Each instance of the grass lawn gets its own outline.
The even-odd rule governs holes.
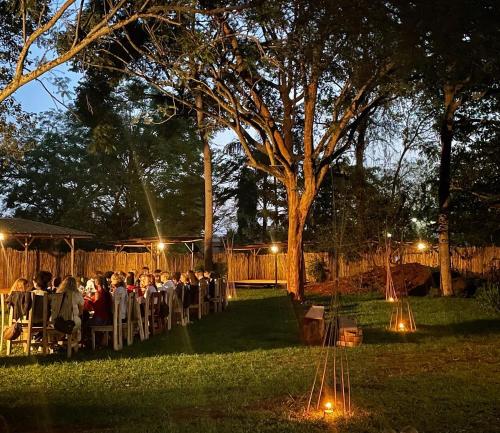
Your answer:
[[[348,314],[357,316],[364,329],[365,341],[361,347],[349,349],[354,414],[351,418],[325,421],[302,416],[302,409],[313,378],[318,349],[300,345],[297,321],[293,306],[283,292],[271,290],[242,291],[226,312],[208,317],[185,328],[177,327],[170,333],[124,349],[121,353],[103,350],[92,353],[80,353],[69,361],[61,357],[0,357],[0,411],[12,432],[270,432],[379,432],[388,427],[399,430],[410,423],[421,433],[500,432],[500,318],[479,308],[473,299],[412,298],[418,332],[411,335],[390,334],[386,330],[390,305],[372,296],[344,297],[344,309]]]

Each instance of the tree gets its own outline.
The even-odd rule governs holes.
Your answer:
[[[417,81],[425,91],[429,99],[434,105],[440,138],[441,149],[439,183],[439,204],[438,229],[441,283],[441,292],[447,296],[452,295],[449,229],[451,165],[452,145],[456,132],[456,119],[458,114],[467,107],[476,104],[479,99],[495,97],[499,90],[500,64],[498,60],[498,54],[500,47],[500,32],[498,25],[500,10],[496,1],[484,0],[472,2],[465,0],[458,0],[418,4],[404,1],[394,3],[396,13],[406,29],[404,37],[408,40],[413,57],[410,62],[414,61]]]
[[[202,91],[204,114],[218,124],[232,130],[238,138],[245,152],[249,165],[274,177],[285,186],[288,206],[288,290],[299,299],[303,297],[303,231],[309,211],[332,161],[339,157],[351,144],[349,136],[364,116],[383,99],[382,84],[395,65],[389,57],[392,50],[391,23],[380,3],[370,1],[342,2],[319,1],[314,3],[284,0],[254,7],[241,13],[214,14],[209,17],[198,16],[194,28],[191,17],[184,18],[186,23],[172,32],[149,28],[149,41],[134,48],[141,53],[141,61],[133,63],[127,55],[123,58],[122,69],[146,80],[175,99],[178,104],[197,108],[192,95]],[[101,67],[115,69],[117,62],[114,54],[112,64],[99,63]],[[193,60],[196,64],[196,74],[191,73]],[[101,45],[102,55],[106,54],[108,48]],[[177,92],[183,87],[190,92]],[[189,65],[182,62],[189,57]],[[360,8],[367,13],[359,14]]]
[[[95,233],[102,240],[115,240],[141,236],[176,235],[199,233],[202,229],[200,222],[202,216],[201,199],[202,191],[201,152],[194,125],[185,119],[177,118],[163,123],[156,117],[134,118],[130,113],[143,113],[146,117],[150,110],[151,98],[145,98],[144,87],[133,83],[113,89],[107,88],[108,82],[94,81],[90,84],[83,82],[78,92],[77,103],[70,112],[45,114],[38,123],[38,128],[24,131],[25,137],[36,144],[26,152],[22,160],[6,168],[4,181],[0,184],[6,193],[5,203],[16,215],[66,226],[73,226],[77,222],[79,228]]]
[[[47,72],[82,53],[94,43],[109,37],[121,29],[130,28],[140,20],[143,26],[155,22],[174,27],[180,24],[171,16],[181,12],[202,12],[188,4],[180,4],[176,2],[147,0],[66,0],[60,3],[51,1],[3,0],[0,4],[0,39],[1,43],[0,70],[0,104],[22,86],[40,77]],[[223,8],[205,9],[205,13],[218,13],[235,8]],[[38,59],[34,57],[34,46],[43,51]]]

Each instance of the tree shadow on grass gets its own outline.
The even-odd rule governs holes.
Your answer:
[[[426,341],[439,341],[440,338],[455,337],[479,336],[500,335],[500,320],[490,319],[479,319],[459,323],[444,325],[419,325],[417,322],[417,331],[413,333],[401,333],[392,331],[379,327],[363,327],[364,335],[363,344],[378,344],[401,343],[405,342],[414,343],[418,343]]]
[[[81,402],[69,403],[48,407],[41,405],[21,405],[9,409],[9,414],[4,417],[10,433],[37,433],[49,431],[53,433],[74,432],[90,433],[105,432],[121,433],[130,432],[171,433],[175,432],[190,433],[196,432],[231,433],[240,432],[271,433],[282,431],[298,433],[319,433],[325,431],[325,424],[320,421],[303,421],[286,418],[275,410],[249,410],[245,407],[181,406],[177,407],[159,406],[152,392],[151,399],[138,405],[134,395],[130,395],[128,404],[117,404],[107,400],[100,404],[96,402],[92,404]]]
[[[65,355],[33,356],[16,355],[9,357],[0,357],[0,366],[14,366],[71,361],[85,361],[106,358],[140,358],[163,355],[194,354],[219,354],[260,350],[268,350],[300,346],[299,325],[290,299],[279,292],[267,297],[255,297],[234,301],[224,312],[210,315],[185,327],[174,325],[171,331],[154,336],[141,343],[137,338],[132,346],[124,346],[123,351],[115,352],[109,349],[101,349],[94,352],[87,350],[79,352],[67,361]]]

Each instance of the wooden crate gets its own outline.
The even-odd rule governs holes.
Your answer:
[[[339,334],[337,342],[337,346],[351,347],[355,347],[361,345],[363,340],[363,332],[361,328],[357,326],[356,322],[354,319],[343,317],[339,317]]]

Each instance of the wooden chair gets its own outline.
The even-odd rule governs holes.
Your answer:
[[[164,290],[159,292],[161,300],[161,309],[164,305],[168,310],[168,314],[163,314],[161,318],[164,331],[166,332],[171,330],[172,323],[173,309],[173,297],[171,291]]]
[[[209,291],[209,286],[208,281],[204,278],[200,280],[200,282],[201,302],[202,310],[202,315],[206,315],[209,314],[210,308],[210,304],[208,299]]]
[[[186,321],[185,312],[183,307],[183,303],[184,289],[180,298],[175,290],[174,290],[171,296],[171,303],[172,307],[170,312],[171,320],[176,319],[178,316],[181,326],[186,326]]]
[[[162,324],[162,320],[160,312],[162,296],[160,292],[151,293],[146,301],[147,311],[145,322],[145,326],[149,337],[149,334],[155,335],[161,332],[163,328]]]
[[[50,303],[51,316],[44,326],[45,330],[45,335],[42,339],[44,346],[45,346],[44,353],[47,353],[51,344],[57,344],[61,343],[66,346],[67,357],[71,358],[73,351],[77,353],[79,349],[80,340],[78,331],[76,330],[69,334],[61,332],[55,329],[54,322],[61,307],[65,294],[59,293],[48,295]]]
[[[200,320],[202,316],[203,300],[202,293],[202,289],[199,285],[198,287],[197,294],[197,298],[195,301],[195,303],[191,303],[189,307],[188,308],[188,317],[190,317],[190,314],[191,310],[195,310],[197,314],[198,320]]]
[[[140,341],[143,341],[145,337],[144,334],[144,326],[142,318],[140,305],[137,298],[136,294],[132,292],[128,294],[127,311],[127,345],[132,345],[134,337],[137,333],[139,335]]]
[[[113,338],[113,349],[116,351],[123,349],[123,328],[121,320],[121,303],[119,297],[115,297],[113,301],[112,320],[112,325],[97,325],[91,326],[91,334],[92,348],[94,351],[96,347],[95,334],[96,332],[100,332],[105,334],[105,338],[107,339],[109,334],[111,334]]]
[[[210,303],[210,307],[213,307],[213,311],[216,313],[222,311],[222,307],[224,300],[222,288],[223,286],[223,282],[220,278],[215,281],[215,289],[214,296],[210,298],[209,303]]]
[[[5,299],[5,293],[0,293],[0,321],[1,319],[0,326],[0,354],[2,353],[3,349],[3,332],[5,325],[5,316],[6,318],[5,311],[6,306]]]
[[[15,320],[13,316],[15,309],[11,306],[9,309],[9,317],[6,326],[10,326],[17,322],[21,324],[22,328],[21,334],[16,340],[6,340],[6,354],[11,355],[13,345],[22,344],[25,355],[31,355],[32,346],[41,347],[44,354],[47,354],[47,328],[48,308],[47,295],[43,294],[39,295],[33,292],[31,294],[31,306],[26,315]],[[42,339],[39,341],[33,341],[33,337],[37,332],[42,332]],[[39,317],[35,317],[35,312],[39,312]]]

